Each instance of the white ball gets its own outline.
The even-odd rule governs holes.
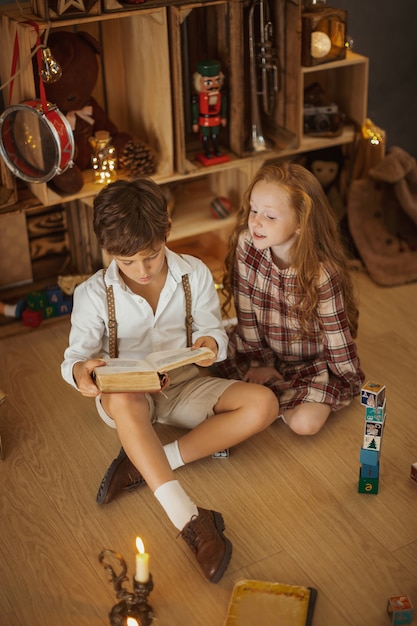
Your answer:
[[[331,40],[328,35],[323,32],[319,31],[315,31],[311,33],[311,57],[319,59],[324,57],[330,52],[332,44]]]

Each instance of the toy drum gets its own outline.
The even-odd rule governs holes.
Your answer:
[[[43,103],[39,100],[28,100],[6,109],[0,117],[0,154],[13,174],[27,182],[47,182],[73,165],[74,147],[74,137],[68,121],[56,106],[50,103]]]

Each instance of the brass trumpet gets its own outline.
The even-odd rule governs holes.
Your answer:
[[[262,109],[265,115],[271,116],[273,112],[275,103],[275,95],[278,91],[278,67],[275,61],[276,55],[273,43],[273,26],[270,16],[269,6],[266,0],[253,0],[249,12],[249,50],[250,72],[251,120],[251,149],[256,152],[266,150],[267,144],[263,134],[259,104],[260,99],[262,103]],[[259,32],[259,37],[255,40],[255,27]]]

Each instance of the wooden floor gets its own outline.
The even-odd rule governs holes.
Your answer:
[[[118,436],[97,417],[93,401],[84,398],[62,381],[59,369],[70,323],[67,319],[0,341],[0,386],[8,395],[0,410],[0,427],[5,457],[0,466],[0,624],[6,626],[102,626],[109,623],[108,613],[117,601],[114,590],[97,558],[103,547],[119,552],[126,558],[130,588],[134,565],[136,536],[141,536],[150,555],[154,587],[150,600],[160,626],[222,626],[234,582],[246,578],[312,586],[319,590],[313,626],[383,626],[390,623],[385,609],[388,596],[407,594],[417,608],[417,484],[410,480],[410,465],[417,460],[416,364],[417,360],[417,284],[391,288],[379,288],[363,272],[354,274],[360,295],[360,354],[367,378],[387,385],[387,419],[381,457],[380,487],[378,495],[359,494],[357,489],[364,416],[359,400],[332,418],[321,433],[311,438],[295,436],[282,421],[231,451],[229,459],[207,459],[178,470],[178,477],[198,505],[222,511],[234,550],[228,572],[217,586],[204,581],[190,554],[147,487],[125,495],[104,508],[96,505],[95,495],[104,470],[119,449]],[[171,440],[179,431],[162,427],[159,434],[164,442]]]

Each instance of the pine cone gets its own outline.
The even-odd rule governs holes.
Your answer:
[[[153,151],[144,143],[139,140],[129,140],[119,157],[119,165],[126,170],[129,177],[133,179],[142,176],[149,176],[155,173],[157,168],[157,160]]]

